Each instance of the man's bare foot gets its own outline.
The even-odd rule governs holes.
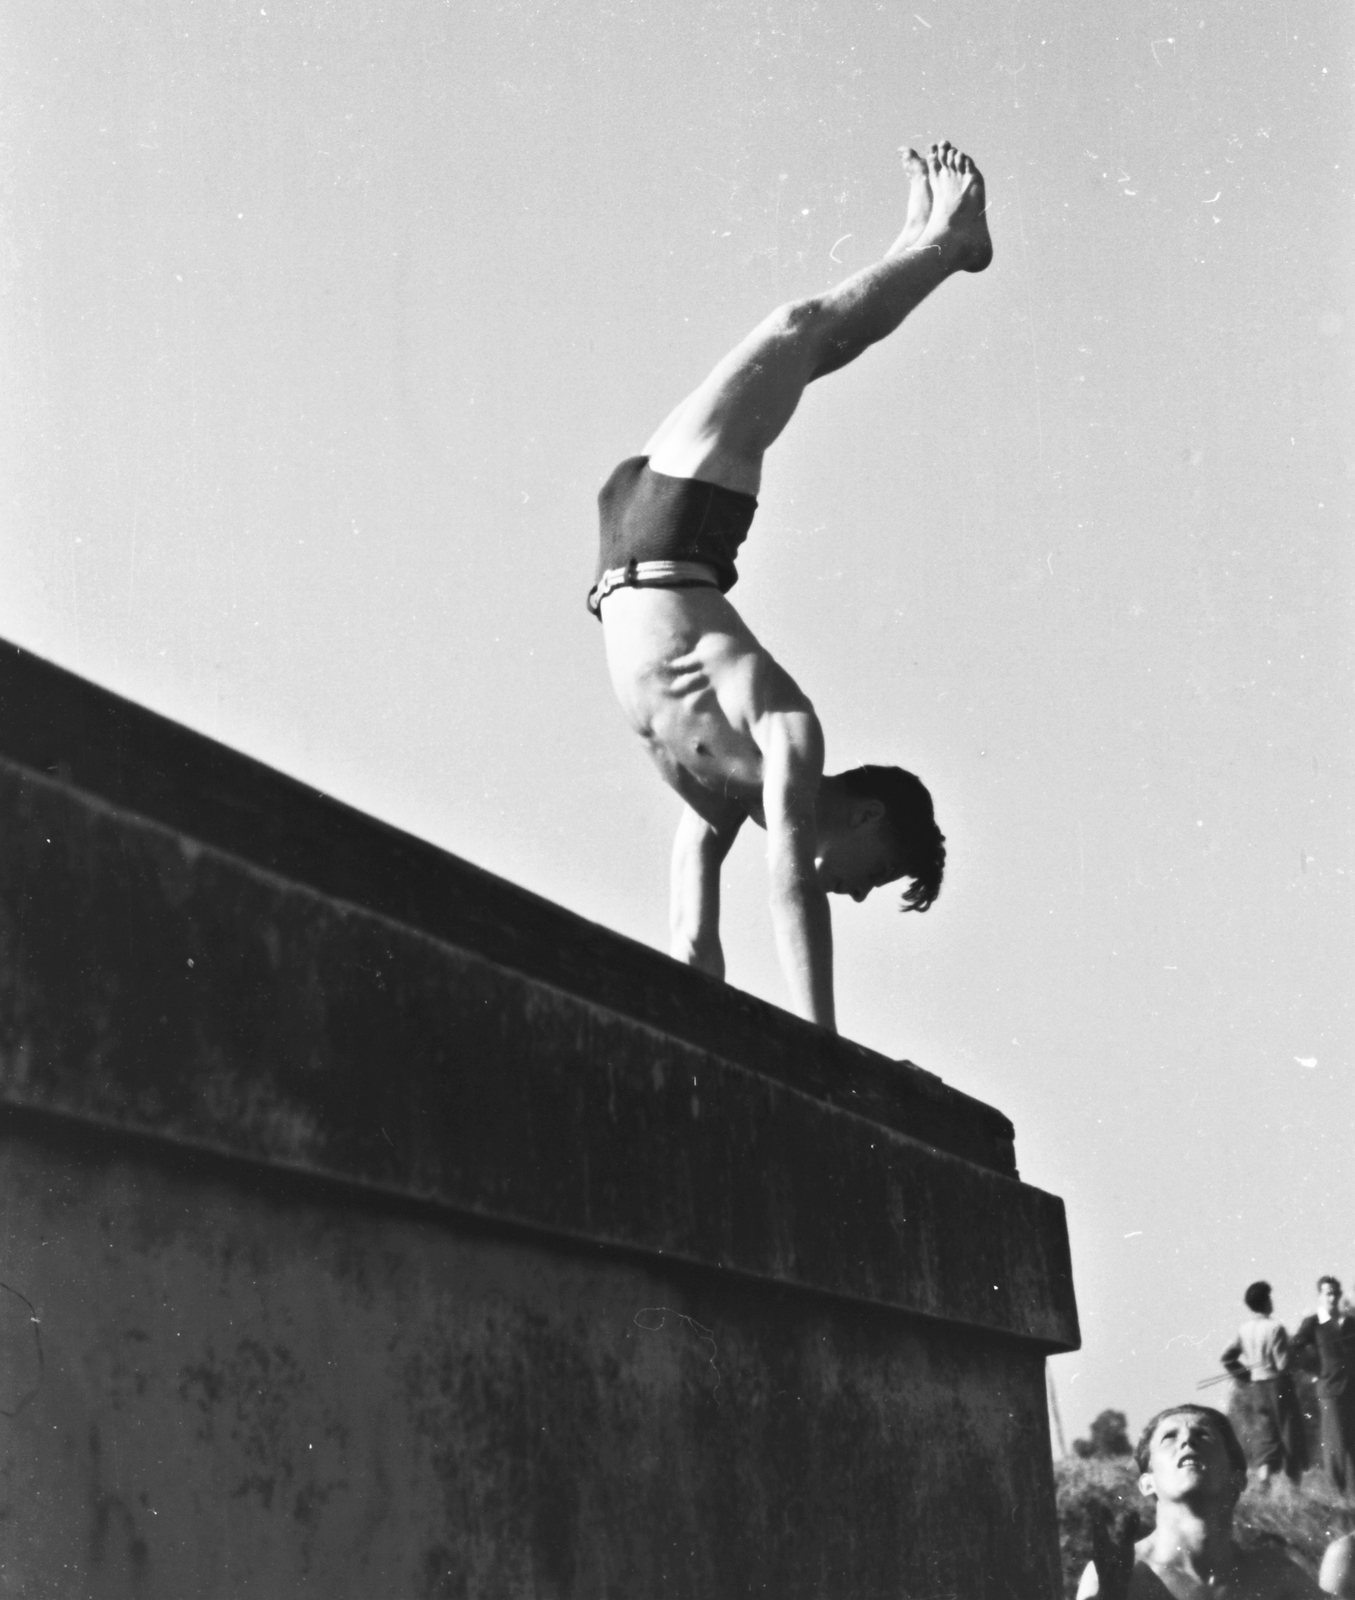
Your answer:
[[[986,198],[983,177],[969,156],[947,142],[930,146],[927,164],[931,201],[930,219],[915,245],[920,248],[938,248],[953,258],[954,267],[975,273],[983,270],[991,263],[993,248],[986,220]]]
[[[905,146],[903,150],[903,168],[909,183],[909,191],[905,224],[899,236],[889,250],[888,256],[896,255],[916,243],[926,228],[932,209],[932,197],[927,164],[915,150]]]

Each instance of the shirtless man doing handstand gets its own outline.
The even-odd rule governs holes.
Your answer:
[[[671,954],[721,978],[725,968],[718,932],[720,867],[746,817],[766,829],[773,933],[796,1013],[831,1030],[835,1026],[829,893],[864,899],[875,887],[909,877],[904,909],[926,910],[939,892],[946,854],[927,788],[902,769],[870,767],[825,776],[823,733],[810,700],[752,634],[724,595],[736,580],[735,558],[756,510],[763,455],[788,423],[807,384],[844,366],[891,332],[943,281],[957,271],[982,272],[991,259],[983,179],[967,155],[943,142],[924,161],[911,150],[904,157],[910,187],[905,228],[884,258],[825,293],[788,304],[772,312],[661,425],[640,455],[620,464],[600,493],[601,555],[589,606],[602,620],[611,679],[622,708],[667,782],[685,802],[674,846],[671,885]]]

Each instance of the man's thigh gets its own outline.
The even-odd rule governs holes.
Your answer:
[[[704,477],[744,493],[757,493],[763,455],[787,425],[821,358],[820,317],[813,300],[778,308],[716,366],[702,384],[673,411],[649,441],[645,451],[654,470],[675,476]]]

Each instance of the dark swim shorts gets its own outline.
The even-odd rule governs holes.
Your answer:
[[[702,480],[674,477],[651,470],[645,456],[627,458],[615,469],[599,494],[600,552],[595,583],[588,597],[588,609],[599,617],[602,598],[620,586],[715,587],[726,593],[737,580],[735,559],[756,511],[757,497]]]

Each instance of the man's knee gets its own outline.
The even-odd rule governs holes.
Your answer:
[[[815,376],[835,352],[835,334],[831,312],[821,296],[810,296],[781,305],[767,318],[761,331],[766,342],[764,348],[790,382],[801,388]]]
[[[812,342],[819,336],[826,319],[825,305],[821,296],[811,296],[785,303],[772,312],[767,321],[768,331],[774,335],[792,342]]]

